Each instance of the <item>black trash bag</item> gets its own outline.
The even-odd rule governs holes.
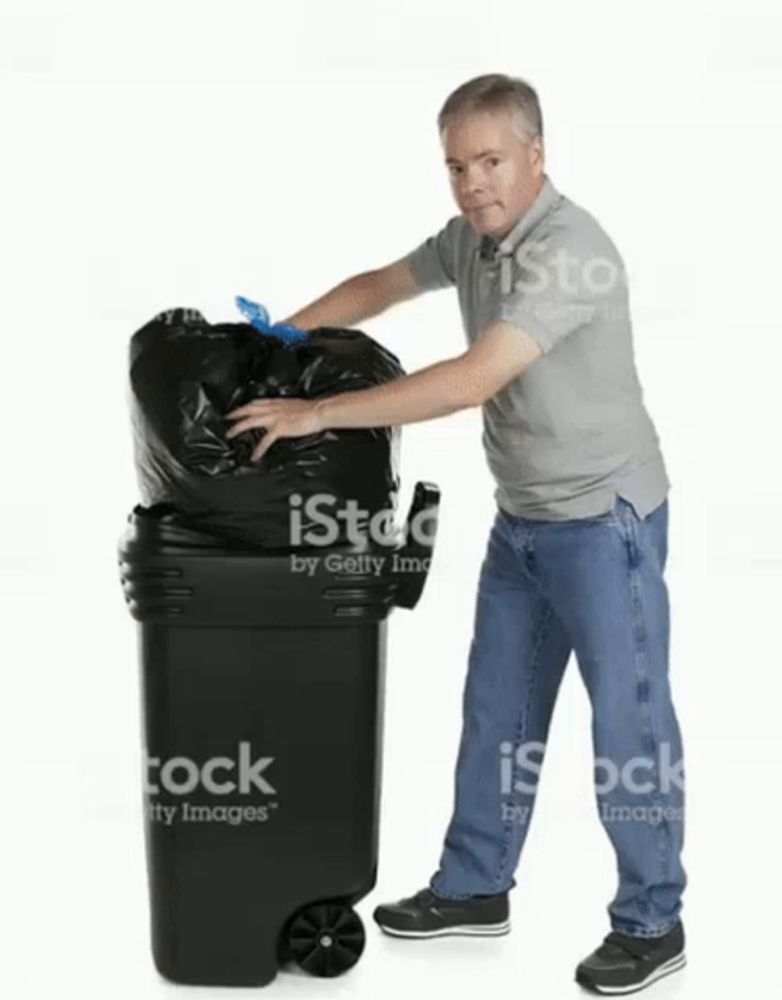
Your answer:
[[[321,328],[312,331],[305,341],[291,346],[244,323],[209,324],[197,310],[177,308],[160,313],[132,336],[130,344],[130,401],[133,424],[135,463],[144,506],[174,511],[188,527],[248,546],[283,547],[307,544],[291,534],[291,495],[302,498],[296,507],[301,533],[312,530],[325,540],[323,523],[305,511],[305,502],[316,494],[328,494],[334,501],[322,501],[318,508],[339,526],[329,539],[334,545],[353,542],[346,519],[334,517],[352,499],[363,514],[357,521],[358,531],[365,537],[371,517],[383,510],[382,523],[392,526],[399,493],[398,459],[399,428],[330,429],[298,438],[279,438],[256,464],[249,457],[265,431],[256,428],[227,440],[224,432],[235,423],[224,418],[227,412],[254,399],[277,397],[317,398],[388,382],[404,374],[397,357],[358,329]]]

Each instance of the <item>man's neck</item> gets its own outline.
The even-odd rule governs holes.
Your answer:
[[[499,243],[508,236],[536,201],[545,184],[547,176],[544,172],[538,179],[534,192],[521,212],[516,217],[508,228],[500,234],[491,236],[495,241]]]

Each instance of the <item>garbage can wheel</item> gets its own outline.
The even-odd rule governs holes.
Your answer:
[[[292,919],[286,934],[285,947],[286,955],[303,970],[312,975],[320,977],[332,977],[340,975],[355,965],[362,953],[365,945],[365,931],[360,917],[352,907],[339,901],[311,904],[297,912]]]

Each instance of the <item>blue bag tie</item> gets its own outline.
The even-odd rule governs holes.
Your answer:
[[[277,337],[287,346],[292,347],[304,342],[308,339],[308,333],[294,326],[287,324],[271,324],[268,310],[262,304],[240,296],[235,296],[235,304],[251,325],[265,335],[271,335]]]

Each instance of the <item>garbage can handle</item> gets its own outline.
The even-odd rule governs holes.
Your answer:
[[[405,543],[396,553],[398,568],[395,573],[397,587],[394,602],[397,606],[409,609],[414,608],[420,598],[428,575],[429,565],[436,534],[441,491],[435,484],[420,480],[415,487],[404,530]]]

